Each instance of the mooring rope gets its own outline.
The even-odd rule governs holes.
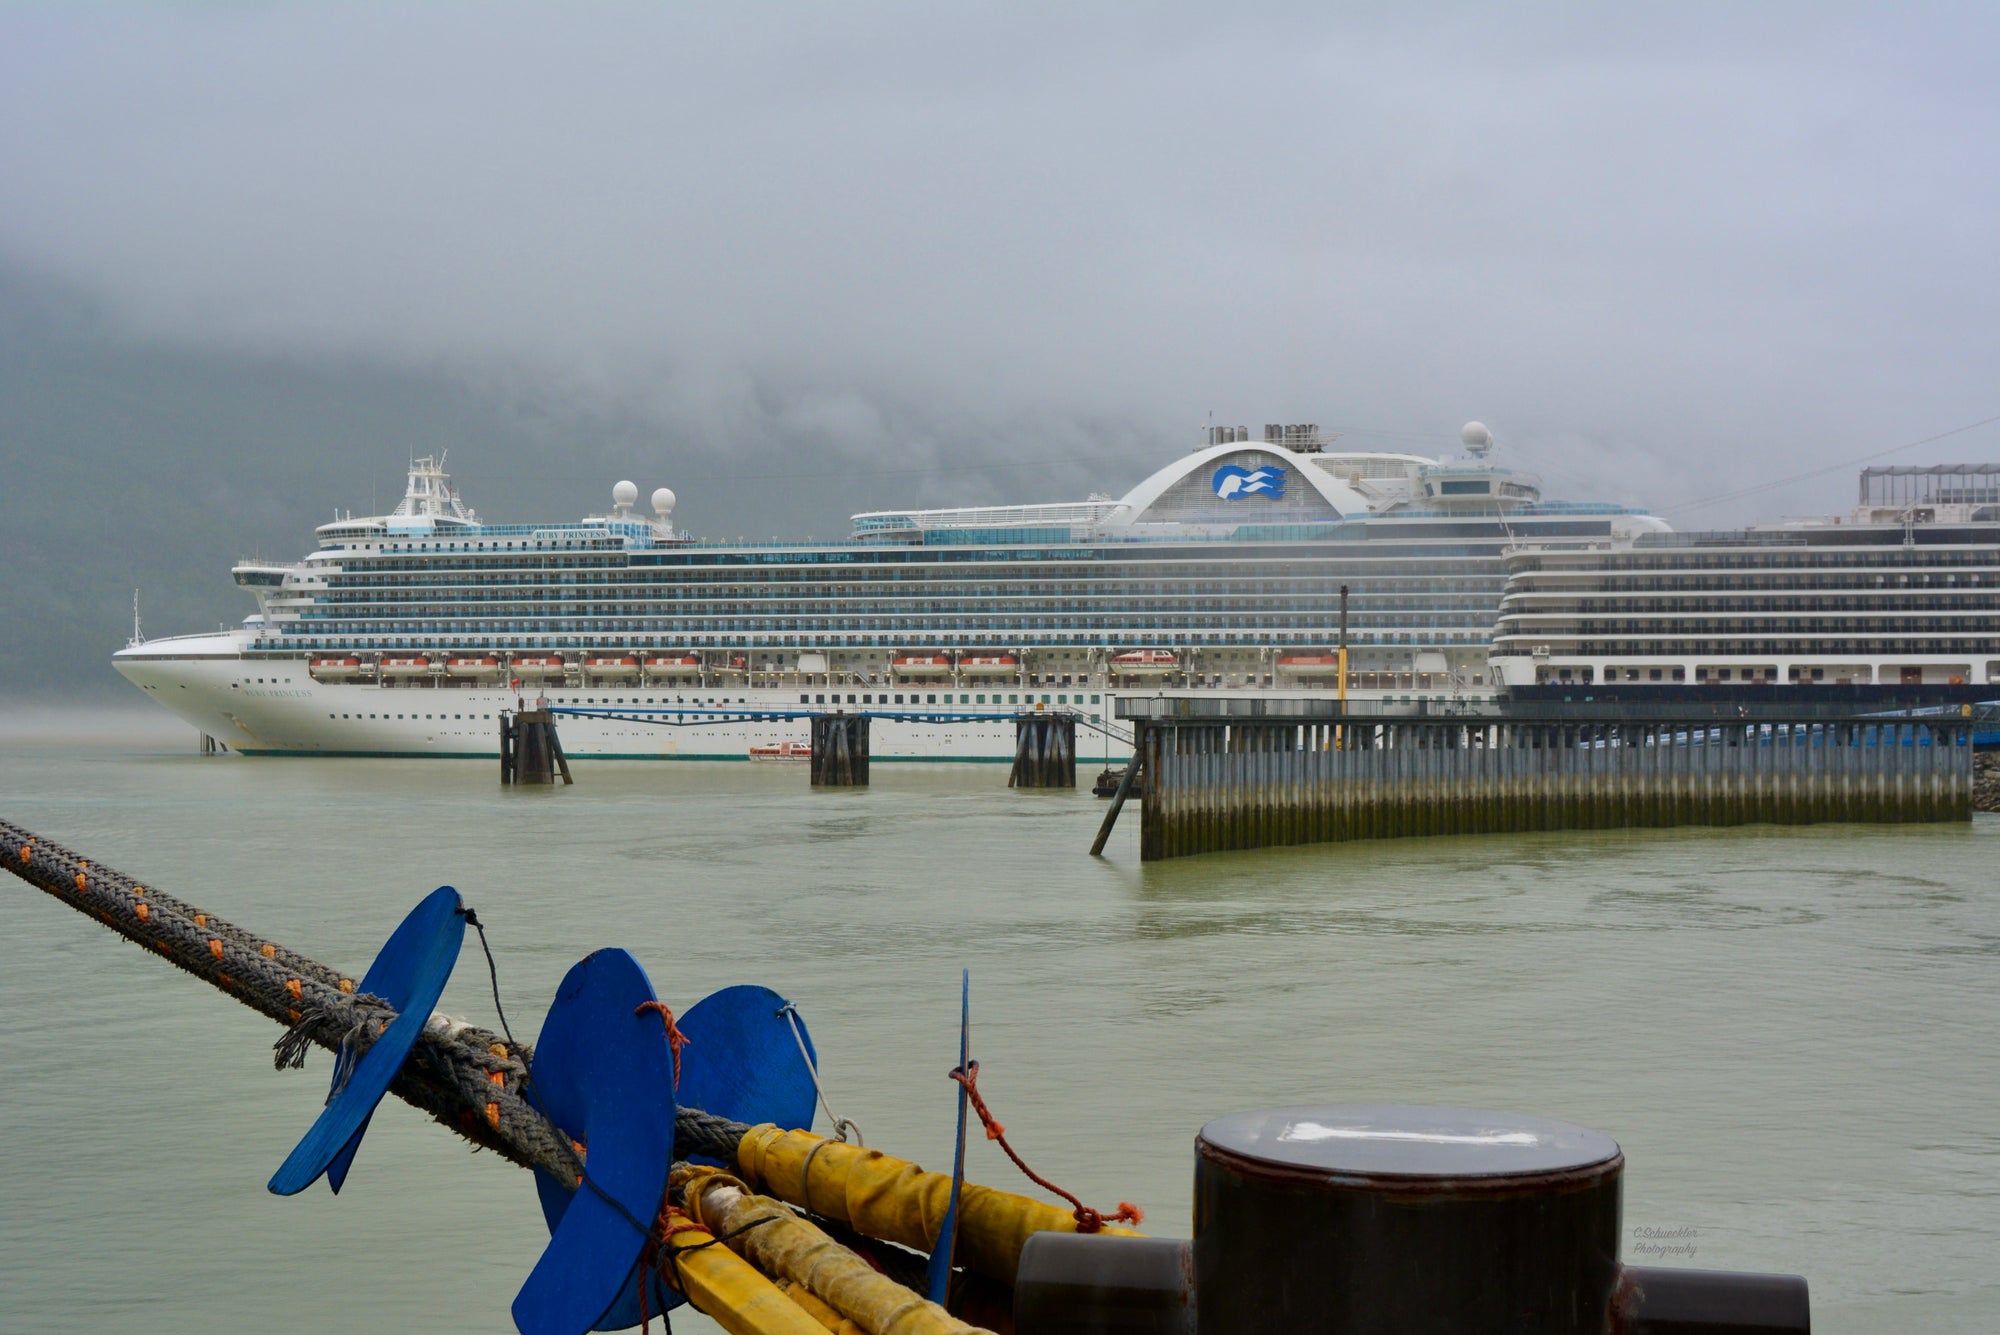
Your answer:
[[[77,853],[9,822],[0,821],[0,861],[9,871],[286,1027],[274,1048],[274,1063],[282,1067],[301,1065],[307,1048],[317,1044],[353,1061],[387,1028],[397,1015],[380,997],[359,993],[353,978],[110,868],[94,865]],[[523,1166],[540,1168],[565,1183],[575,1183],[583,1166],[571,1143],[527,1097],[531,1047],[485,1029],[433,1014],[390,1090],[458,1134]],[[747,1125],[684,1107],[677,1114],[676,1137],[679,1150],[731,1163]]]

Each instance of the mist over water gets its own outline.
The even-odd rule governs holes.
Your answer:
[[[763,982],[795,1000],[812,1027],[834,1104],[878,1146],[934,1167],[949,1164],[958,968],[970,966],[981,1086],[1029,1163],[1094,1202],[1138,1201],[1161,1236],[1188,1232],[1193,1138],[1205,1120],[1231,1110],[1315,1100],[1397,1100],[1489,1106],[1570,1120],[1614,1135],[1627,1152],[1626,1258],[1638,1262],[1805,1273],[1819,1331],[1989,1331],[2000,1324],[1991,1259],[2000,1235],[1996,1132],[2000,818],[1964,826],[1650,831],[1393,841],[1138,864],[1132,811],[1101,862],[1084,855],[1104,805],[1082,795],[1007,791],[1001,767],[877,766],[870,790],[812,792],[797,765],[588,763],[573,790],[504,792],[485,762],[201,759],[188,730],[71,745],[0,727],[0,815],[340,967],[361,969],[408,906],[437,884],[456,884],[490,927],[510,1021],[528,1039],[567,966],[600,945],[631,948],[676,1008],[732,982]],[[382,1107],[343,1196],[269,1197],[262,1184],[317,1112],[329,1067],[317,1052],[303,1073],[270,1069],[275,1027],[10,877],[8,928],[1,945],[0,1325],[22,1331],[507,1330],[507,1304],[546,1240],[529,1177],[392,1100]],[[477,952],[462,958],[441,1009],[495,1024]],[[974,1137],[970,1177],[1026,1188],[994,1147]],[[1692,1255],[1646,1255],[1666,1235]]]

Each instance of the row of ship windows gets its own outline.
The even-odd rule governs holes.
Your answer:
[[[1816,551],[1739,553],[1718,556],[1595,554],[1586,565],[1559,557],[1510,557],[1507,566],[1510,577],[1538,573],[1608,579],[1643,573],[1649,582],[1675,579],[1675,572],[1704,570],[1729,572],[1728,582],[1704,575],[1684,581],[1691,586],[1715,586],[1762,578],[1796,578],[1790,572],[1901,570],[1919,579],[1924,571],[1971,567],[1993,569],[2000,561],[2000,551],[1990,545],[1959,550],[1896,548],[1881,552],[1852,553]],[[1745,569],[1747,562],[1755,562],[1755,569]]]
[[[873,586],[734,584],[651,586],[647,584],[541,584],[534,582],[489,582],[485,584],[441,584],[435,580],[328,580],[324,586],[289,586],[279,598],[334,598],[348,602],[389,594],[424,594],[457,602],[483,597],[486,602],[536,602],[550,598],[652,602],[763,602],[863,598],[891,607],[924,597],[954,605],[1008,598],[1041,602],[1063,598],[1123,600],[1210,598],[1309,598],[1339,602],[1342,583],[1335,580],[1295,580],[1291,582],[1197,582],[1135,586],[988,586],[965,588],[932,582],[895,591]],[[1348,581],[1348,598],[1355,605],[1402,601],[1413,596],[1490,598],[1505,584],[1500,580],[1457,580],[1438,574],[1403,578],[1370,577],[1365,587]]]
[[[1087,633],[1149,630],[1155,628],[1309,628],[1339,625],[1339,614],[1284,607],[1214,607],[1090,613],[1046,608],[980,615],[904,608],[891,615],[872,615],[855,609],[703,609],[664,614],[648,608],[574,608],[439,607],[414,604],[403,608],[371,610],[326,607],[294,613],[273,607],[265,613],[272,624],[391,628],[402,626],[535,629],[551,627],[567,628],[640,629],[663,633],[691,630],[819,629],[852,633],[954,629],[976,634],[988,629],[1056,629]],[[1409,628],[1492,626],[1499,614],[1491,604],[1458,608],[1424,608],[1348,620],[1354,635]],[[1521,616],[1535,609],[1509,609]]]
[[[989,705],[988,694],[978,693],[944,694],[941,703],[938,693],[862,693],[845,695],[845,704],[906,705],[926,705],[946,704]],[[495,720],[495,714],[395,713],[328,713],[329,720],[427,720],[434,721]],[[619,697],[600,700],[590,698],[575,703],[593,705],[659,708],[659,700]],[[1045,693],[1040,696],[1040,704],[1079,705],[1086,704],[1086,697],[1080,693],[1074,695],[1059,693],[1053,696]],[[842,694],[810,693],[800,695],[800,704],[843,704]],[[1018,705],[1024,702],[1022,693],[1001,694],[991,693],[991,705]],[[732,702],[728,698],[686,701],[676,698],[676,702],[726,706]],[[1101,695],[1093,694],[1088,697],[1088,704],[1101,704]],[[1035,693],[1026,693],[1025,703],[1037,703]],[[749,705],[747,699],[737,699],[734,704]]]
[[[1498,560],[1502,544],[1498,537],[1487,541],[1416,543],[1404,541],[1378,555],[1331,554],[1318,544],[1251,551],[1233,548],[1219,561],[1216,553],[1162,553],[1147,560],[1124,550],[1114,554],[1020,548],[999,551],[926,549],[905,551],[874,548],[832,554],[766,551],[735,559],[694,561],[642,556],[635,560],[616,547],[585,555],[538,558],[503,553],[487,559],[417,556],[390,549],[348,550],[346,569],[401,569],[479,574],[523,570],[604,570],[671,580],[742,579],[752,567],[759,578],[824,579],[828,573],[816,567],[837,564],[841,578],[966,578],[966,565],[991,565],[997,573],[1031,566],[1035,575],[1052,570],[1090,578],[1144,577],[1165,567],[1232,567],[1305,563],[1367,563],[1396,560]]]
[[[1682,597],[1561,600],[1555,598],[1512,595],[1502,601],[1503,611],[1549,615],[1579,615],[1600,613],[1658,615],[1695,612],[1739,612],[1765,614],[1792,612],[1820,613],[1844,617],[1866,612],[1888,612],[1985,610],[1994,605],[1992,591],[1967,589],[1948,596],[1936,594],[1901,594],[1893,596],[1858,594],[1843,598],[1815,597]]]
[[[414,598],[451,603],[627,602],[653,606],[729,603],[824,603],[831,600],[879,610],[926,604],[941,610],[963,607],[1066,604],[1075,605],[1175,606],[1200,597],[1241,602],[1270,601],[1335,609],[1341,603],[1338,585],[1303,588],[1246,587],[1214,588],[1194,586],[1140,590],[1110,588],[1047,590],[1024,589],[952,590],[930,586],[894,592],[880,589],[776,589],[767,587],[698,589],[588,588],[561,586],[526,588],[506,586],[460,591],[425,583],[405,586],[370,585],[288,589],[270,596],[280,603],[405,603]],[[1412,582],[1406,589],[1384,589],[1378,580],[1366,593],[1350,587],[1349,606],[1359,614],[1381,607],[1393,610],[1414,603],[1489,603],[1504,590],[1500,580],[1467,587],[1457,581]]]
[[[367,630],[514,630],[518,632],[636,630],[659,633],[719,630],[819,630],[857,634],[872,632],[963,632],[971,636],[1003,630],[1063,630],[1084,634],[1201,628],[1253,630],[1257,628],[1331,628],[1341,623],[1327,616],[1209,612],[1185,617],[1105,616],[1065,618],[1059,614],[987,618],[937,614],[877,618],[871,622],[857,616],[786,616],[777,612],[731,616],[632,616],[609,611],[582,617],[571,612],[513,619],[499,613],[440,608],[399,608],[402,616],[371,618],[333,614],[307,614],[281,624],[332,632],[361,632]],[[1466,608],[1463,615],[1450,612],[1412,612],[1375,617],[1362,624],[1350,621],[1350,634],[1361,636],[1394,630],[1429,630],[1433,628],[1487,628],[1495,623],[1492,608]]]
[[[1904,634],[2000,635],[2000,618],[1988,613],[1947,619],[1930,617],[1860,617],[1832,620],[1806,619],[1763,622],[1751,619],[1725,620],[1704,618],[1661,621],[1631,619],[1566,621],[1541,618],[1502,618],[1499,634],[1520,635],[1537,633],[1593,635],[1630,634],[1660,636],[1722,633],[1782,635],[1821,634],[1842,636]]]
[[[368,627],[336,633],[337,628],[267,628],[254,649],[276,650],[369,649],[607,649],[733,648],[760,651],[768,649],[902,649],[937,646],[1078,647],[1075,636],[1036,631],[1003,637],[955,633],[901,636],[860,633],[831,633],[817,636],[760,632],[758,639],[736,634],[633,634],[598,625],[561,634],[503,631],[488,627],[456,625],[417,635],[421,627]],[[1162,643],[1189,644],[1200,647],[1293,648],[1324,646],[1337,638],[1337,632],[1322,628],[1319,633],[1160,632],[1097,642],[1096,647],[1111,649]],[[1447,630],[1424,634],[1348,635],[1350,645],[1360,649],[1488,643],[1485,632]]]
[[[1654,657],[1741,656],[1749,654],[1833,656],[1856,652],[1853,640],[1842,638],[1830,643],[1796,639],[1754,639],[1698,640],[1653,639],[1592,641],[1554,646],[1560,653],[1578,655],[1630,655]],[[1987,637],[1968,645],[1963,639],[1883,639],[1869,641],[1865,649],[1869,656],[1912,654],[1934,655],[1939,654],[1985,653],[2000,651],[2000,644]],[[1498,651],[1520,655],[1530,651],[1532,636],[1498,644]]]

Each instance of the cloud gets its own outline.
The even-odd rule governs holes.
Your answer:
[[[1899,13],[1807,7],[1388,9],[1146,7],[244,6],[8,9],[0,25],[0,256],[93,294],[132,335],[239,352],[373,360],[476,379],[504,397],[655,426],[690,453],[937,469],[896,500],[1042,499],[1044,483],[1119,485],[1106,468],[995,475],[995,457],[1128,458],[1134,479],[1217,409],[1224,421],[1321,420],[1360,444],[1444,450],[1476,415],[1550,477],[1663,506],[1873,451],[1992,413],[1999,280],[1989,257],[2000,112],[1981,61],[2000,24],[1980,8]],[[1836,477],[1757,499],[1787,509],[1839,505],[1850,488]],[[1992,430],[1947,452],[1992,457]]]

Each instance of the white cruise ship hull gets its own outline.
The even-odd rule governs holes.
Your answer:
[[[801,702],[802,689],[725,687],[698,689],[631,685],[526,686],[520,695],[503,684],[453,681],[421,685],[314,681],[304,660],[243,657],[237,636],[226,634],[148,643],[121,652],[114,661],[119,672],[159,704],[240,754],[271,756],[491,757],[498,755],[498,715],[542,694],[554,707],[606,711],[612,716],[562,716],[559,726],[565,752],[574,758],[618,759],[747,760],[753,748],[810,741],[805,717],[742,718],[748,715],[831,709]],[[871,756],[876,762],[1011,762],[1015,747],[1014,715],[1026,709],[1070,710],[1095,723],[1113,720],[1112,692],[1082,688],[1012,689],[1020,704],[894,704],[894,696],[944,692],[843,687],[841,708],[853,712],[915,714],[918,718],[876,717],[871,726]],[[1085,728],[1077,741],[1082,760],[1106,748]],[[1112,740],[1107,752],[1121,760],[1126,749]],[[846,694],[873,697],[866,703],[844,704]],[[968,694],[999,700],[991,686]]]
[[[148,642],[122,651],[113,660],[118,671],[157,703],[241,755],[486,758],[498,756],[499,714],[544,695],[551,706],[593,711],[559,718],[564,751],[573,758],[612,759],[747,760],[754,749],[809,742],[808,713],[834,710],[829,687],[715,687],[701,689],[625,684],[525,685],[519,694],[503,684],[449,680],[432,684],[316,681],[304,660],[245,655],[239,634],[228,633]],[[871,714],[870,757],[877,762],[1011,762],[1015,753],[1015,715],[1028,710],[1068,711],[1080,716],[1077,750],[1082,764],[1099,755],[1121,762],[1130,750],[1113,705],[1119,696],[1152,695],[1152,690],[981,684],[958,688],[843,685],[838,709]],[[1185,693],[1221,696],[1268,696],[1267,690],[1217,689]]]

